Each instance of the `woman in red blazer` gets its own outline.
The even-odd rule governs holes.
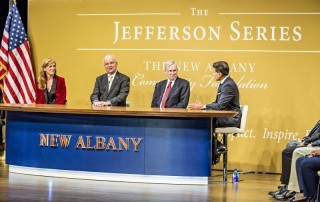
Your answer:
[[[66,102],[66,90],[65,79],[56,75],[56,64],[55,60],[48,58],[49,59],[44,59],[38,80],[36,92],[36,104],[65,104]]]

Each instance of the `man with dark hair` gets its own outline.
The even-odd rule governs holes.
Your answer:
[[[217,110],[221,110],[236,111],[239,113],[233,117],[227,117],[215,118],[212,124],[213,128],[222,127],[239,127],[241,122],[241,116],[242,116],[240,108],[240,104],[239,97],[240,99],[239,91],[237,85],[234,81],[229,75],[229,67],[227,62],[223,61],[218,61],[213,64],[213,75],[216,81],[220,81],[216,98],[216,100],[210,104],[203,105],[201,102],[197,101],[194,103],[188,105],[188,109],[194,109]],[[218,142],[218,144],[221,147],[218,146],[217,149],[222,152],[226,150],[222,144]],[[217,160],[214,159],[214,163],[217,163]]]
[[[228,117],[216,118],[213,122],[213,128],[222,127],[239,127],[241,120],[241,114],[239,96],[240,98],[239,91],[237,85],[234,81],[229,75],[229,67],[227,62],[223,61],[213,63],[214,72],[213,70],[213,75],[216,81],[220,81],[216,98],[216,100],[210,104],[203,105],[202,103],[198,101],[192,104],[188,104],[188,109],[195,109],[216,110],[220,110],[237,111],[238,113],[235,117]]]

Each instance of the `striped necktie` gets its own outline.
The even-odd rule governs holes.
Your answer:
[[[108,90],[110,90],[113,80],[113,76],[108,76]]]
[[[170,81],[164,93],[162,101],[160,106],[162,107],[160,108],[165,108],[165,104],[167,100],[169,94],[171,90],[172,86],[171,87],[172,82]]]

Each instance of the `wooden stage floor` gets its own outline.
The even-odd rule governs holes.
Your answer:
[[[179,185],[157,184],[132,183],[83,180],[35,176],[9,173],[8,167],[5,163],[5,152],[0,151],[0,201],[66,201],[70,202],[83,201],[97,201],[124,202],[128,201],[133,202],[140,202],[144,201],[155,202],[178,202],[182,201],[187,202],[191,201],[198,202],[214,201],[219,202],[253,202],[276,201],[266,193],[271,190],[275,190],[279,184],[280,175],[264,174],[239,174],[242,181],[237,184],[217,182],[210,182],[209,185]],[[221,179],[221,171],[213,171],[213,175],[215,180]],[[227,176],[230,180],[231,175]]]

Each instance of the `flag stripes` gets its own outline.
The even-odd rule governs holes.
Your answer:
[[[31,57],[29,44],[27,38],[19,13],[15,4],[11,0],[10,5],[10,10],[7,19],[5,28],[3,34],[0,51],[0,73],[1,85],[3,92],[3,98],[4,102],[9,103],[20,103],[27,104],[35,102],[35,80],[31,61]]]

